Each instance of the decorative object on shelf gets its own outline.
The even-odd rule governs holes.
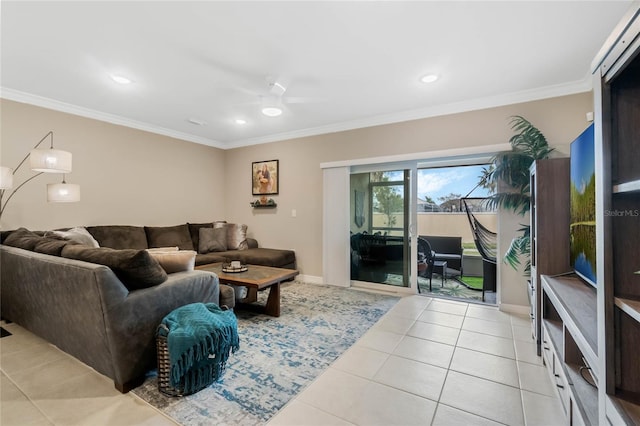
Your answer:
[[[66,183],[64,174],[72,171],[72,155],[70,152],[54,149],[53,138],[53,131],[49,131],[22,160],[15,168],[4,167],[0,167],[0,218],[10,200],[18,190],[30,181],[44,173],[59,173],[63,174],[62,182],[58,184],[47,184],[47,202],[76,202],[80,200],[80,189],[79,185]],[[6,191],[11,190],[14,186],[14,175],[29,157],[30,161],[30,167],[36,174],[30,177],[13,189],[3,203],[2,201]],[[50,149],[37,149],[46,139],[50,139]]]
[[[279,160],[268,160],[270,161],[254,162],[252,164],[252,195],[258,195],[262,196],[267,195],[274,195],[279,193]]]
[[[250,203],[251,206],[255,208],[270,208],[277,207],[277,205],[275,201],[271,198],[267,199],[266,197],[261,197],[261,198]]]
[[[495,192],[487,200],[488,205],[493,208],[502,208],[523,215],[529,211],[530,205],[530,190],[529,169],[535,160],[548,158],[553,149],[549,145],[544,135],[532,123],[520,116],[512,116],[510,122],[512,130],[518,132],[509,141],[513,149],[510,151],[497,154],[493,159],[490,167],[484,169],[481,178],[481,185],[494,191],[498,189],[498,182],[503,181],[508,188],[502,192]],[[523,234],[514,237],[504,256],[504,260],[516,270],[521,263],[524,258],[525,274],[530,274],[530,228],[528,224],[517,230]]]
[[[245,272],[249,269],[247,265],[243,265],[238,261],[233,261],[229,263],[223,263],[222,268],[222,272],[229,273],[236,273]]]

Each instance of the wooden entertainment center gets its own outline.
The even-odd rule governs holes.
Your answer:
[[[534,334],[538,333],[544,359],[553,380],[556,384],[569,424],[603,425],[640,424],[640,1],[635,1],[632,8],[609,38],[592,64],[594,99],[596,185],[596,256],[597,286],[591,286],[576,275],[555,275],[562,273],[563,251],[568,252],[567,241],[550,227],[543,227],[541,216],[547,214],[544,200],[536,200],[535,195],[541,196],[542,182],[549,177],[540,165],[532,168],[532,283],[530,291],[535,294],[532,304]],[[551,267],[548,257],[561,256],[556,265]],[[540,226],[533,227],[536,219]]]

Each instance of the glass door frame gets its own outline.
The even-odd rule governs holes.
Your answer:
[[[407,260],[409,264],[408,273],[408,287],[395,286],[391,288],[395,291],[418,294],[417,279],[417,180],[418,161],[407,161],[405,162],[396,162],[380,164],[350,166],[349,174],[372,173],[370,172],[407,170],[409,175],[405,177],[404,203],[405,231],[407,238],[404,239],[405,250],[408,250],[408,256]],[[360,287],[386,291],[390,291],[390,286],[387,284],[368,282],[355,280],[351,280],[351,285],[355,287]]]

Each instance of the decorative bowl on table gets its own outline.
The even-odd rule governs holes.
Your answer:
[[[223,263],[222,268],[222,272],[229,273],[235,273],[244,272],[248,270],[248,268],[246,264]]]

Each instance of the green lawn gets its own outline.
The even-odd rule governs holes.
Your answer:
[[[483,285],[483,278],[481,277],[468,277],[466,276],[462,278],[462,281],[471,288],[481,290]]]

